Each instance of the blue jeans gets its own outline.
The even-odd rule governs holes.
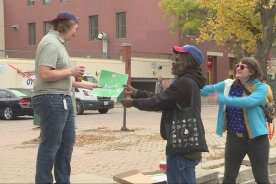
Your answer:
[[[176,155],[167,155],[167,183],[170,184],[195,184],[196,182],[195,170],[195,166],[200,162],[186,159],[182,156]]]
[[[56,183],[70,183],[70,179],[71,167],[70,168],[71,157],[75,140],[75,120],[72,103],[72,98],[69,96],[54,94],[48,95],[42,95],[36,96],[32,98],[32,102],[35,114],[36,112],[40,118],[40,127],[41,131],[40,136],[40,144],[38,150],[36,169],[35,183],[53,183],[52,170],[54,166],[54,171],[55,179]],[[64,104],[64,100],[66,100],[67,108],[65,108]]]

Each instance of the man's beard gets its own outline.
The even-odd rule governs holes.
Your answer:
[[[179,64],[179,65],[173,67],[172,72],[172,73],[174,76],[178,76],[184,73],[186,68],[183,64]]]

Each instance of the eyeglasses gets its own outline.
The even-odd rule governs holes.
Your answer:
[[[245,70],[243,69],[248,68],[248,66],[244,64],[236,64],[235,66],[236,70],[238,68],[241,70]]]

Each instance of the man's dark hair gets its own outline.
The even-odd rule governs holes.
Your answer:
[[[53,25],[53,29],[61,33],[65,33],[69,31],[72,26],[76,24],[76,22],[69,20],[60,20],[56,21],[52,21],[51,24]]]
[[[194,59],[190,54],[184,53],[177,53],[175,54],[174,54],[173,58],[176,62],[181,61],[179,62],[184,61],[186,63],[188,64],[186,66],[190,68],[191,67],[193,68],[200,67],[200,66]]]

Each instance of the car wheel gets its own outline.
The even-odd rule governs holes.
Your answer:
[[[76,105],[77,114],[80,115],[84,113],[84,109],[80,101],[78,101],[77,100]]]
[[[0,119],[3,120],[4,120],[4,111],[2,109],[0,112]]]
[[[108,112],[108,109],[100,109],[98,110],[100,114],[104,114]]]
[[[3,119],[9,120],[14,119],[14,113],[11,107],[6,107],[5,109],[4,107],[3,114]]]

